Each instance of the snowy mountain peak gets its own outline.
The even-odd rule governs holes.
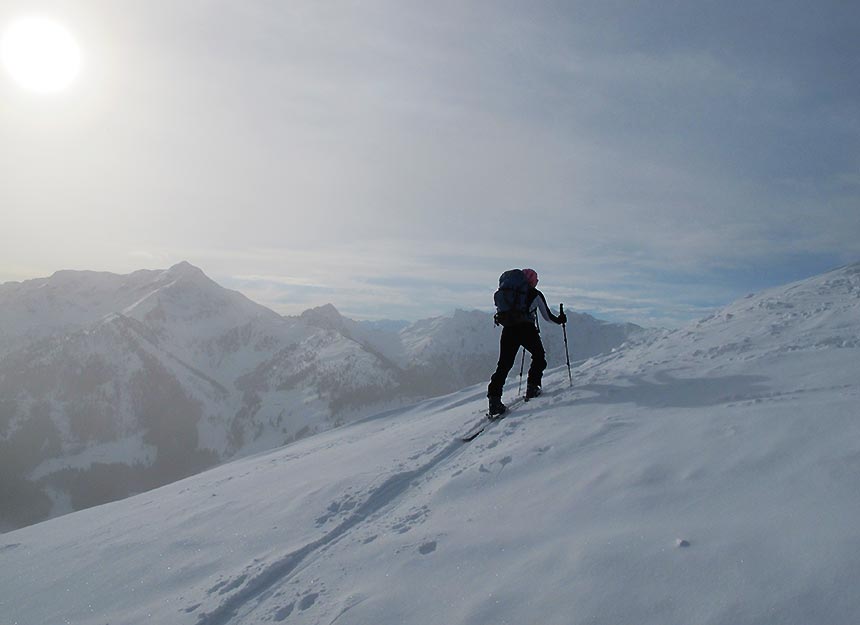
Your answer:
[[[304,321],[325,329],[342,330],[344,326],[345,322],[344,318],[333,304],[329,303],[324,305],[306,310],[300,315]]]
[[[178,325],[187,326],[188,330],[206,334],[219,333],[235,325],[240,325],[250,318],[264,317],[276,322],[281,318],[271,310],[252,301],[240,293],[224,288],[206,275],[203,271],[187,262],[182,262],[158,273],[157,277],[137,290],[138,298],[123,309],[123,313],[154,326]],[[189,324],[202,324],[193,329]]]
[[[140,270],[126,275],[94,271],[60,270],[48,277],[17,283],[6,283],[0,287],[0,339],[4,335],[10,340],[16,338],[38,338],[85,327],[112,313],[120,313],[141,319],[159,304],[171,299],[175,306],[213,310],[231,303],[246,311],[254,309],[258,315],[264,307],[254,304],[239,294],[222,288],[209,278],[198,268],[185,261],[165,270]]]
[[[199,268],[186,261],[182,261],[164,271],[164,276],[169,279],[192,281],[207,284],[216,284]]]

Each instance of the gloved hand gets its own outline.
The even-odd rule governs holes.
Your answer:
[[[563,311],[559,314],[558,319],[558,323],[560,324],[564,324],[568,321],[566,315]]]

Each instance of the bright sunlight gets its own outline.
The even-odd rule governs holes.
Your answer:
[[[50,19],[39,17],[22,17],[11,22],[0,37],[0,60],[15,82],[23,88],[37,93],[52,93],[64,90],[72,83],[80,71],[81,63],[81,54],[80,49],[71,34],[64,26]]]

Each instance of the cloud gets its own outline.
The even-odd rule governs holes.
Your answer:
[[[772,279],[804,277],[825,264],[860,258],[857,169],[859,82],[845,79],[860,47],[846,28],[858,11],[826,1],[812,12],[797,2],[775,7],[736,2],[667,7],[596,2],[472,3],[327,5],[313,2],[171,3],[161,0],[121,7],[106,0],[95,0],[80,11],[81,32],[91,35],[90,49],[112,60],[100,64],[98,88],[61,116],[20,109],[0,114],[4,145],[0,186],[0,265],[46,274],[68,267],[129,271],[138,265],[190,260],[215,277],[284,312],[331,301],[354,315],[416,318],[458,307],[487,307],[498,274],[509,267],[535,266],[558,294],[593,310],[619,317],[683,320]]]

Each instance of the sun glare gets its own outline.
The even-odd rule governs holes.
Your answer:
[[[49,19],[40,17],[27,17],[15,20],[5,29],[0,37],[0,60],[14,81],[22,87],[28,90],[41,93],[49,93],[61,91],[69,86],[78,75],[81,65],[81,52],[76,42],[67,29],[58,23]]]

